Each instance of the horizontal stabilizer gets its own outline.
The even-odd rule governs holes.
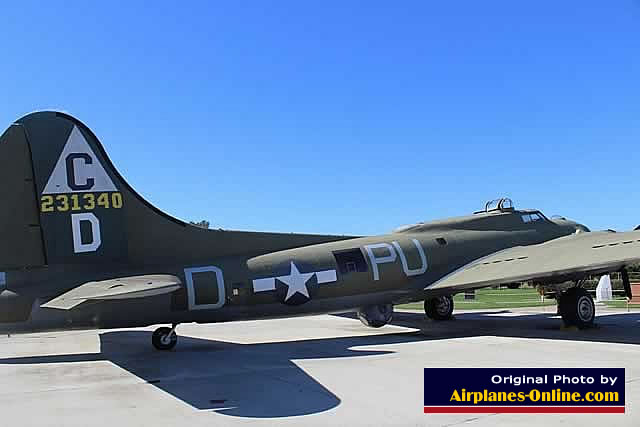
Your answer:
[[[88,300],[96,301],[101,300],[126,299],[139,298],[153,296],[172,292],[180,288],[182,282],[176,276],[168,275],[146,275],[130,277],[119,278],[95,282],[89,282],[75,288],[40,306],[43,308],[52,308],[56,309],[69,310]]]

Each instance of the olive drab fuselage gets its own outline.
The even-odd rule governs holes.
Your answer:
[[[442,292],[428,290],[430,284],[472,261],[504,248],[538,243],[575,232],[570,224],[560,224],[550,221],[526,227],[524,221],[520,230],[499,229],[500,224],[520,225],[522,212],[516,211],[480,214],[435,225],[423,224],[415,229],[380,236],[355,238],[278,251],[257,256],[212,257],[208,262],[155,266],[110,265],[110,269],[101,271],[101,266],[87,266],[81,271],[72,272],[63,267],[50,267],[9,273],[10,279],[25,297],[34,297],[30,320],[9,326],[15,331],[143,326],[160,323],[217,322],[350,311],[370,305],[419,301]],[[172,294],[138,299],[105,301],[98,304],[87,304],[71,311],[40,309],[39,304],[85,281],[160,272],[179,276],[184,286]],[[475,222],[496,224],[489,230],[469,230]]]

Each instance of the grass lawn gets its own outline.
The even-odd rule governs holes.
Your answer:
[[[484,289],[476,290],[476,296],[475,300],[464,300],[464,294],[457,294],[454,299],[456,309],[494,309],[528,307],[556,306],[555,300],[547,298],[542,302],[537,290],[532,288],[508,289],[490,289]],[[396,308],[423,310],[423,302],[400,305]],[[626,308],[626,301],[624,299],[607,302],[608,307],[622,308]],[[632,308],[640,308],[640,304],[629,306]]]
[[[608,301],[604,303],[609,307],[614,308],[627,308],[627,304],[626,299],[622,298],[623,299],[617,299],[612,301]],[[640,309],[640,304],[630,304],[629,307],[631,309]]]

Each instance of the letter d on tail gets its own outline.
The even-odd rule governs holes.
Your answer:
[[[101,246],[101,236],[100,223],[97,217],[91,213],[81,213],[79,214],[72,214],[71,217],[74,252],[79,253],[94,252]],[[89,222],[91,227],[91,238],[89,242],[84,242],[83,244],[81,225],[82,222]]]

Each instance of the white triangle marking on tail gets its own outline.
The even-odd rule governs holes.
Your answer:
[[[118,191],[111,179],[79,129],[75,125],[69,136],[64,148],[46,185],[43,194],[56,194],[90,192],[113,192]],[[73,168],[70,175],[68,172],[68,166]],[[70,183],[71,178],[74,182]],[[80,156],[71,156],[75,154]]]

